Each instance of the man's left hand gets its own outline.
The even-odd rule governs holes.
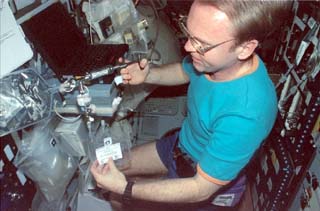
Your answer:
[[[100,165],[97,160],[93,163],[90,169],[91,172],[97,183],[97,186],[104,189],[120,194],[123,194],[124,191],[127,183],[126,179],[123,173],[118,170],[113,161],[112,158],[109,158],[108,163],[104,165]]]

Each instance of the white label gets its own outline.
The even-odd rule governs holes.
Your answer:
[[[23,173],[21,171],[17,170],[16,173],[17,176],[19,180],[22,185],[23,186],[26,182],[27,180]]]
[[[111,145],[112,143],[112,138],[111,137],[107,137],[103,139],[105,147],[107,145]]]
[[[294,19],[294,21],[301,30],[301,31],[305,31],[304,30],[306,26],[301,19],[297,16],[295,16]]]
[[[122,76],[118,75],[120,76],[116,76],[114,79],[115,84],[118,85],[122,83],[123,83],[123,79]]]
[[[0,161],[0,172],[4,171],[3,170],[4,165],[5,165],[2,159]]]
[[[310,43],[308,43],[304,41],[302,41],[297,52],[296,59],[296,63],[298,66],[306,50]]]
[[[265,176],[266,175],[268,171],[267,161],[267,157],[264,157],[261,162],[261,166],[264,171]]]
[[[10,162],[13,158],[14,156],[14,155],[12,151],[10,146],[8,145],[7,144],[4,148],[4,153],[5,151],[6,156]]]
[[[221,194],[214,198],[214,201],[213,199],[212,204],[220,206],[231,206],[233,201],[235,197],[235,194]]]
[[[256,183],[259,184],[260,182],[260,177],[259,173],[257,173],[256,178]]]
[[[310,28],[312,29],[316,24],[316,22],[314,18],[312,17],[310,17],[307,23]]]
[[[15,7],[16,5],[17,10],[19,10],[34,3],[36,1],[34,0],[22,0],[24,1],[18,0],[13,1],[15,2]]]
[[[267,182],[267,184],[269,192],[271,192],[272,188],[272,181],[270,177]]]
[[[96,150],[96,156],[98,161],[100,165],[107,163],[109,158],[112,157],[113,160],[123,159],[120,143],[115,143],[117,144],[112,144],[101,147],[97,149]]]
[[[316,66],[314,70],[311,74],[312,78],[315,79],[317,75],[320,71],[320,67],[318,65],[317,68]]]
[[[115,111],[116,110],[118,106],[121,102],[122,98],[120,97],[116,97],[112,102],[112,107]]]

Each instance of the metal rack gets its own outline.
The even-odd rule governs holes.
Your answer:
[[[291,24],[287,28],[287,33],[285,39],[276,50],[274,57],[275,66],[279,65],[281,68],[285,68],[276,86],[279,97],[279,101],[278,105],[279,111],[277,120],[273,130],[257,154],[255,161],[249,165],[256,171],[252,172],[248,171],[251,178],[251,188],[254,210],[264,210],[269,211],[284,210],[288,210],[295,199],[296,194],[298,193],[309,168],[317,155],[316,143],[319,136],[311,136],[315,133],[319,133],[318,125],[320,108],[320,92],[319,79],[320,63],[319,44],[320,18],[316,11],[319,11],[320,5],[316,2],[302,2],[294,1],[292,10],[294,17]],[[304,209],[302,202],[300,209]]]

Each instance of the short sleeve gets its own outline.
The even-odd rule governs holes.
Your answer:
[[[228,181],[234,179],[241,170],[249,161],[252,156],[261,143],[264,138],[265,133],[255,118],[247,118],[251,115],[246,114],[246,116],[239,114],[233,114],[231,115],[226,115],[219,118],[214,124],[214,131],[209,143],[200,157],[199,166],[202,171],[209,176],[217,180]]]

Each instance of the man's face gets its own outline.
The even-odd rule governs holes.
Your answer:
[[[189,13],[186,26],[187,26],[187,29],[193,38],[201,42],[204,46],[215,45],[220,43],[224,43],[208,51],[202,55],[196,51],[196,50],[189,38],[188,42],[185,45],[185,50],[191,54],[193,60],[193,64],[198,71],[206,73],[211,73],[230,68],[238,61],[237,57],[236,50],[232,50],[234,43],[234,39],[232,32],[232,27],[230,22],[226,14],[212,6],[195,1],[192,6]]]

